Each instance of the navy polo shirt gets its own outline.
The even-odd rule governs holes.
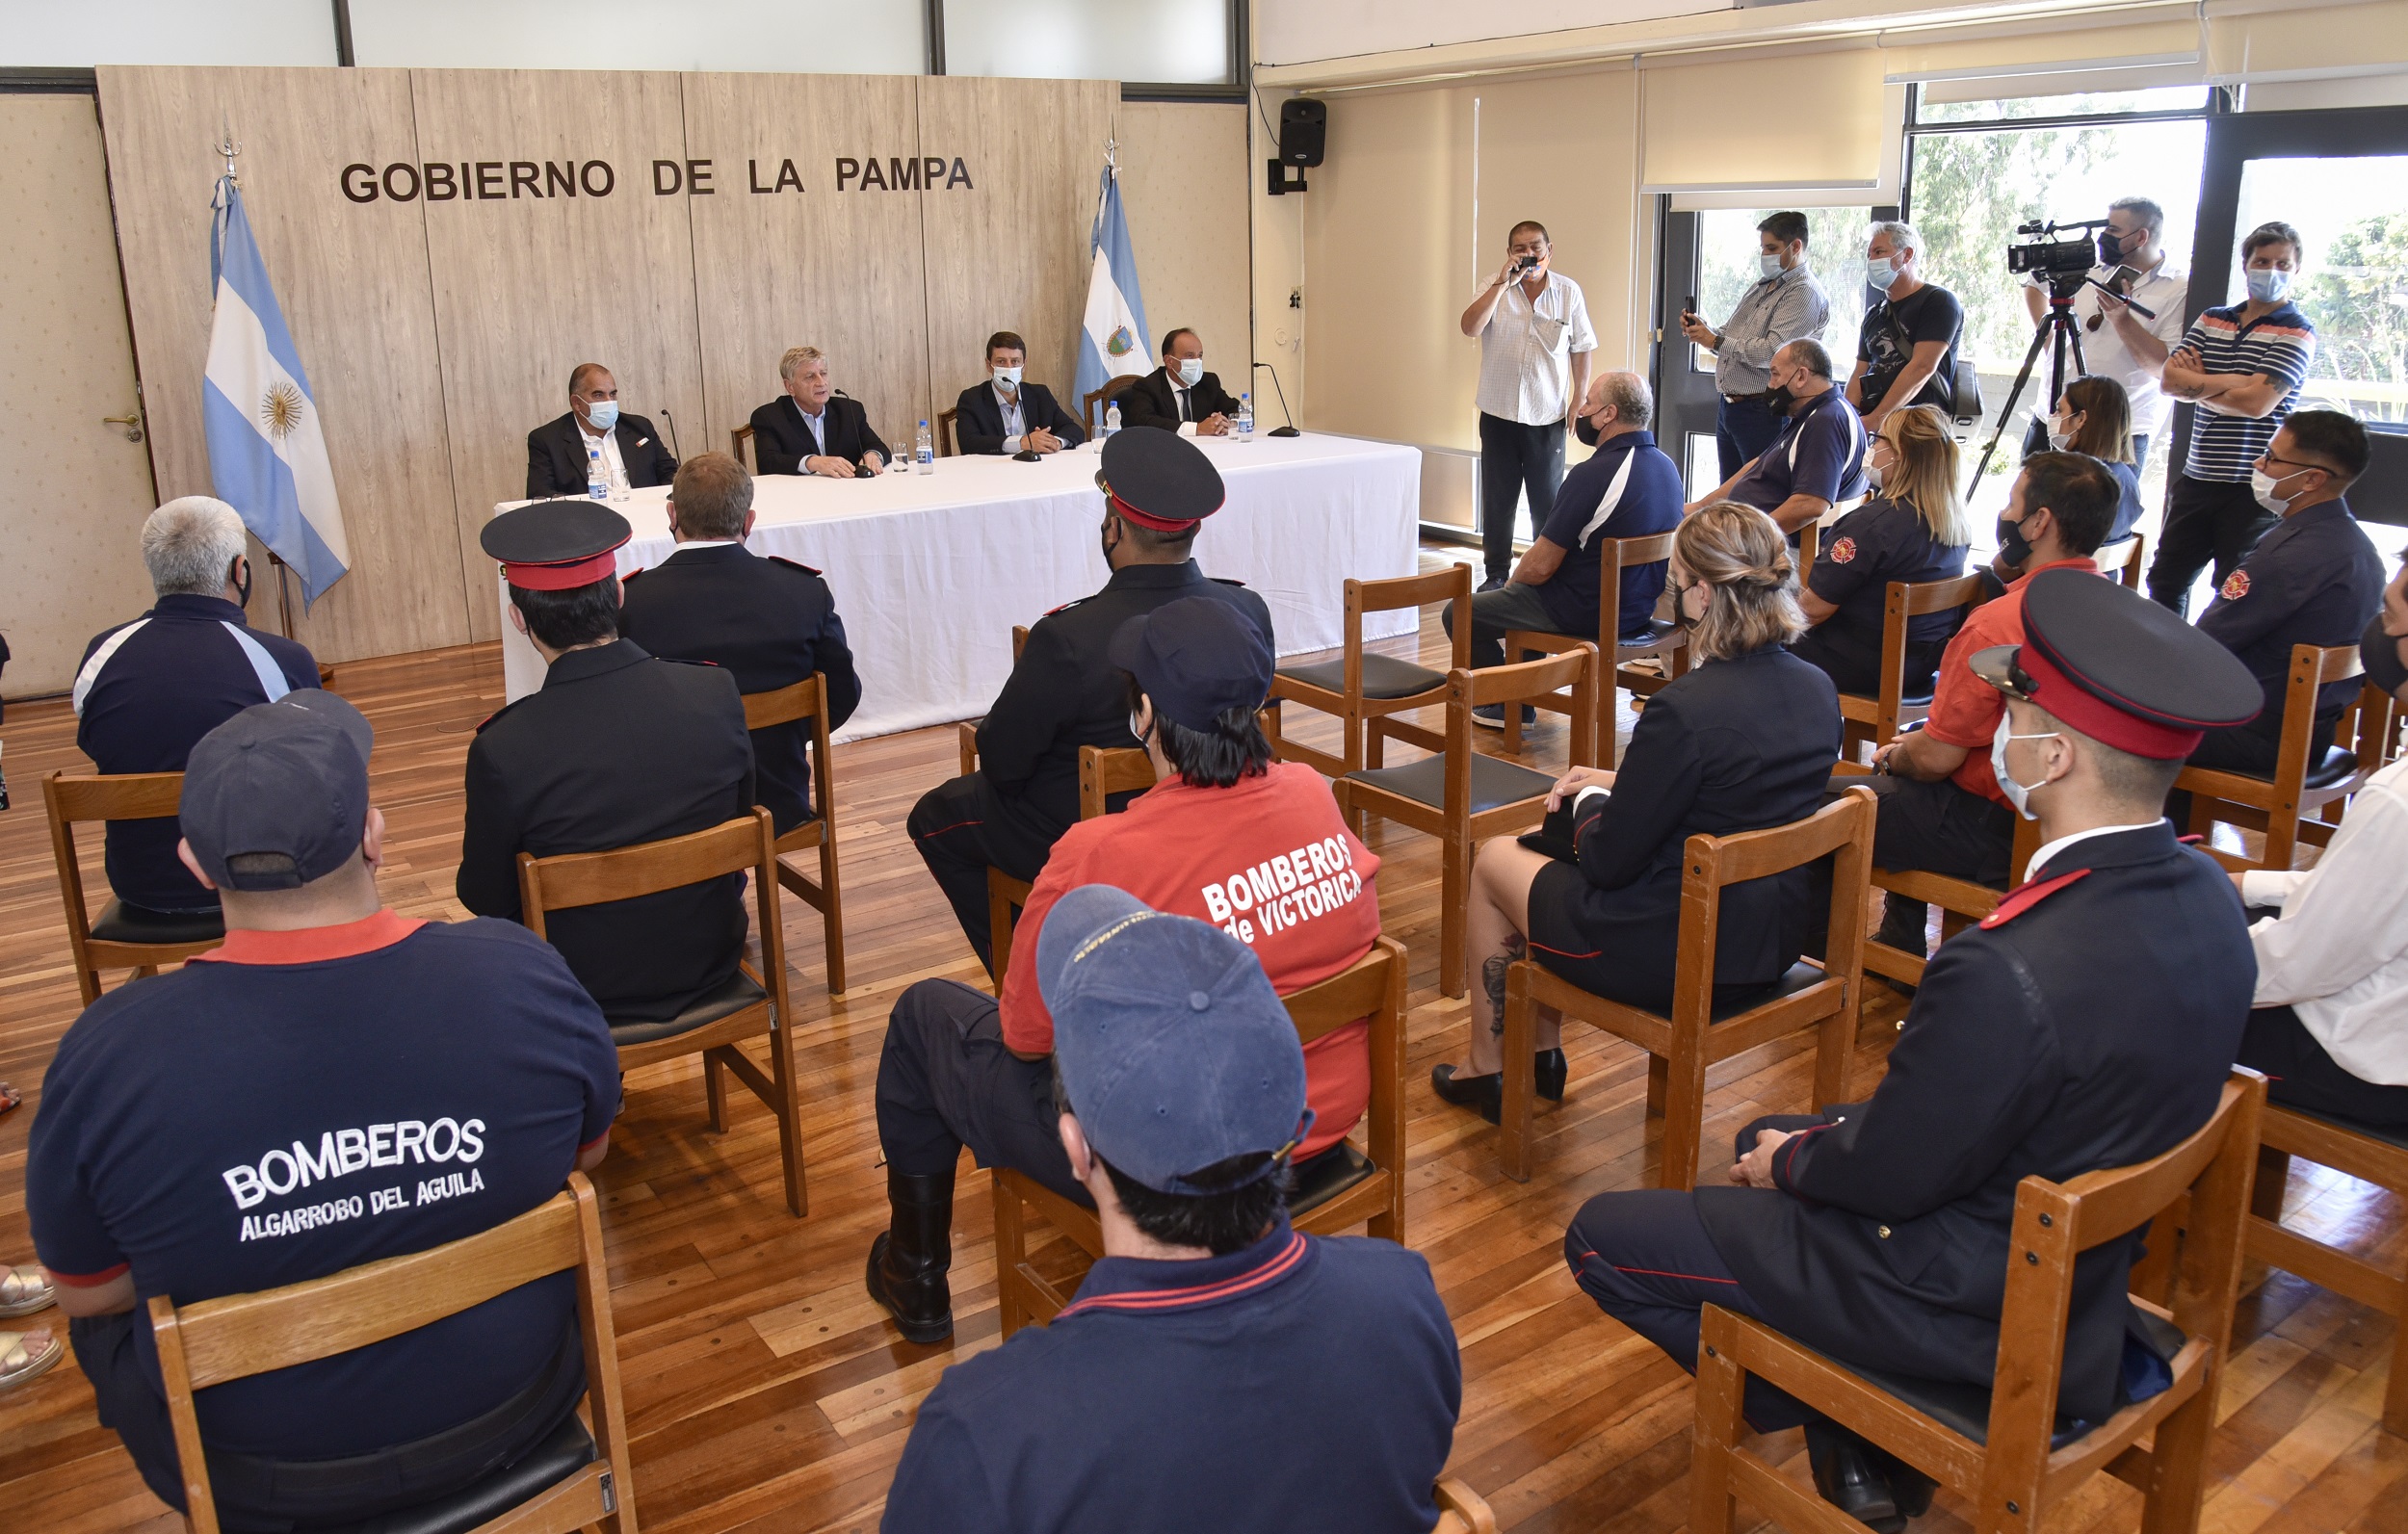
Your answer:
[[[2267,736],[2279,735],[2293,645],[2357,645],[2368,620],[2379,611],[2385,576],[2380,558],[2342,498],[2288,515],[2263,537],[2238,569],[2232,571],[2196,625],[2241,660],[2260,682],[2264,697],[2264,712],[2241,729]],[[2335,715],[2359,694],[2361,682],[2354,678],[2325,685],[2318,698],[2317,716]]]
[[[1809,495],[1834,504],[1863,495],[1868,485],[1862,470],[1868,440],[1862,419],[1836,386],[1803,404],[1793,404],[1774,440],[1732,488],[1729,499],[1770,512],[1793,495]]]
[[[1686,495],[1679,467],[1658,448],[1650,431],[1626,432],[1604,441],[1590,457],[1573,468],[1561,481],[1552,512],[1539,534],[1568,552],[1554,575],[1534,588],[1558,630],[1574,634],[1595,634],[1599,625],[1602,591],[1598,545],[1601,539],[1653,536],[1673,531],[1681,520]],[[1619,595],[1620,637],[1644,636],[1665,581],[1665,560],[1622,569]]]
[[[74,684],[71,701],[79,719],[77,743],[103,775],[181,771],[199,738],[246,708],[319,685],[316,663],[304,645],[248,626],[242,608],[218,596],[166,595],[144,616],[103,632],[89,643]],[[174,819],[111,822],[106,831],[106,873],[118,899],[157,912],[215,911],[218,897],[191,875],[175,855],[180,833]]]
[[[1912,506],[1878,496],[1838,519],[1821,536],[1807,585],[1816,595],[1839,609],[1824,624],[1878,648],[1884,628],[1887,585],[1895,581],[1921,585],[1963,576],[1968,546],[1940,544]],[[1906,627],[1909,643],[1944,639],[1954,628],[1959,614],[1951,611],[1911,616]]]
[[[581,1150],[606,1133],[620,1103],[616,1053],[602,1015],[554,949],[513,923],[423,923],[383,912],[356,923],[289,932],[230,931],[225,945],[175,971],[106,993],[68,1028],[47,1072],[25,1168],[27,1205],[39,1260],[70,1286],[95,1286],[131,1270],[139,1310],[160,1293],[181,1304],[307,1281],[378,1259],[420,1251],[500,1225],[558,1193]],[[280,1459],[342,1458],[430,1436],[487,1412],[535,1381],[576,1322],[572,1273],[519,1287],[444,1320],[353,1352],[206,1389],[196,1398],[201,1431],[211,1447]],[[138,1318],[134,1336],[148,1370],[158,1367],[151,1330]]]
[[[1381,1239],[1299,1235],[1282,1216],[1264,1239],[1237,1253],[1189,1262],[1103,1258],[1051,1326],[1025,1328],[999,1348],[953,1365],[922,1405],[886,1502],[883,1530],[962,1534],[1044,1529],[1056,1534],[1221,1534],[1234,1529],[1348,1529],[1352,1534],[1425,1534],[1439,1517],[1431,1492],[1448,1457],[1460,1404],[1460,1364],[1453,1331],[1422,1256]]]

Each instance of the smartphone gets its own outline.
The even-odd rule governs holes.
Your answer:
[[[1694,317],[1697,313],[1698,299],[1692,294],[1687,297],[1683,313],[1687,317]]]

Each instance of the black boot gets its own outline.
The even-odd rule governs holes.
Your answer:
[[[1872,1456],[1879,1452],[1861,1437],[1824,1418],[1807,1423],[1804,1432],[1815,1484],[1822,1498],[1878,1534],[1898,1534],[1907,1522],[1898,1509],[1888,1481],[1875,1467]]]
[[[889,1167],[890,1231],[877,1237],[869,1254],[866,1281],[871,1297],[890,1312],[904,1339],[916,1343],[933,1343],[950,1338],[954,1329],[947,1274],[950,1264],[950,1224],[955,1174],[951,1169],[940,1175],[905,1175]]]
[[[1889,1483],[1896,1510],[1902,1519],[1910,1521],[1921,1518],[1929,1511],[1937,1490],[1936,1480],[1879,1445],[1868,1443],[1866,1446],[1871,1462]]]
[[[1453,1105],[1476,1108],[1489,1124],[1500,1124],[1502,1114],[1502,1074],[1495,1073],[1479,1076],[1457,1076],[1453,1064],[1440,1064],[1432,1068],[1431,1080],[1433,1090],[1441,1100]]]
[[[1929,908],[1923,902],[1907,899],[1894,893],[1885,892],[1884,918],[1871,940],[1921,958],[1928,957],[1927,917]],[[1884,976],[1891,989],[1909,997],[1916,995],[1917,986]]]
[[[1563,1101],[1568,1075],[1568,1063],[1562,1050],[1558,1049],[1537,1052],[1534,1062],[1534,1079],[1536,1096],[1558,1104]]]

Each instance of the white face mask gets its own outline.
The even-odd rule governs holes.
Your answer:
[[[1199,383],[1204,372],[1202,358],[1191,358],[1180,360],[1177,364],[1176,375],[1185,385],[1191,387]]]
[[[2245,275],[2247,291],[2252,300],[2268,303],[2279,302],[2286,297],[2290,288],[2292,273],[2276,269],[2250,269]]]
[[[1760,271],[1763,277],[1767,280],[1778,277],[1784,270],[1780,253],[1776,252],[1767,253],[1760,251]]]
[[[1864,461],[1864,471],[1871,488],[1878,492],[1883,486],[1888,472],[1883,464],[1877,461],[1869,454]]]
[[[995,380],[1007,388],[1015,390],[1019,387],[1024,370],[1022,366],[1010,366],[992,369]]]
[[[2028,794],[2049,782],[2045,778],[2039,783],[2025,786],[2013,778],[2006,763],[2007,744],[2011,741],[2057,738],[2056,731],[2021,735],[2011,734],[2011,719],[2003,712],[1991,746],[1991,762],[1995,779],[2018,815],[2027,819],[2036,819],[2028,808]]]
[[[2282,497],[2275,494],[2275,487],[2283,481],[2253,465],[2251,472],[2251,484],[2255,499],[2265,509],[2279,515],[2286,514],[2290,505],[2297,497]]]
[[[2073,435],[2063,420],[2052,418],[2047,438],[2053,451],[2068,451]]]
[[[1144,742],[1145,737],[1141,715],[1138,712],[1132,711],[1128,717],[1128,727],[1131,735],[1139,741],[1140,745]]]
[[[1871,286],[1886,291],[1897,279],[1899,273],[1898,265],[1895,257],[1868,258],[1868,280]]]

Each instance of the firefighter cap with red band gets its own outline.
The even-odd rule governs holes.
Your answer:
[[[615,575],[615,551],[631,540],[632,527],[622,515],[590,500],[559,499],[534,503],[500,513],[486,523],[479,539],[484,553],[502,563],[508,584],[522,589],[555,591],[571,589],[603,581]]]
[[[1191,442],[1171,431],[1151,428],[1132,428],[1118,432],[1104,443],[1096,481],[1114,513],[1139,526],[1169,533],[1191,533],[1201,520],[1220,508],[1225,499],[1224,483],[1210,458]]]
[[[2262,690],[2246,666],[2220,643],[2175,613],[2111,579],[2068,567],[2034,574],[2024,590],[2024,643],[1980,649],[1969,661],[1973,672],[2001,690],[2043,709],[2069,727],[2107,745],[2149,760],[2182,760],[2197,747],[2207,730],[2248,723],[2263,708]]]

